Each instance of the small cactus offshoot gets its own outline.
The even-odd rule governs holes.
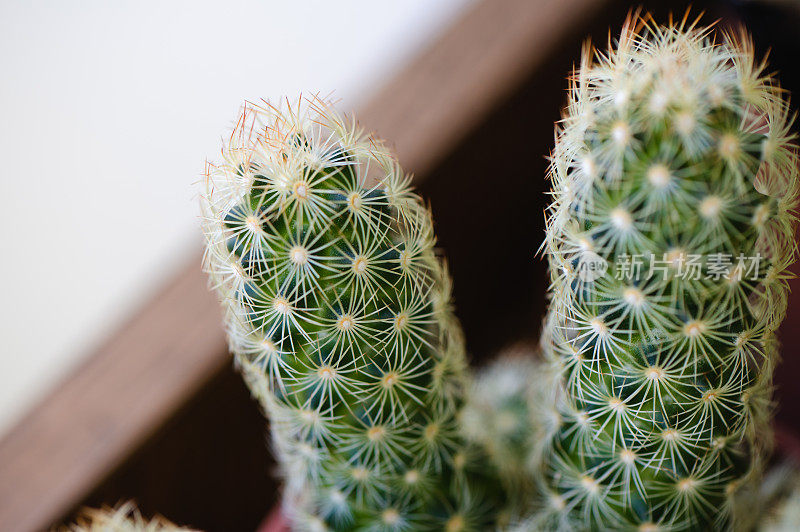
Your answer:
[[[208,165],[202,202],[206,243],[205,266],[223,304],[230,347],[251,389],[270,418],[274,443],[287,485],[284,496],[290,518],[299,530],[486,530],[492,527],[503,495],[474,448],[460,435],[456,417],[463,403],[465,360],[462,333],[450,306],[450,278],[434,252],[435,241],[430,215],[395,159],[378,140],[364,134],[321,99],[301,99],[289,104],[246,104],[218,162]]]
[[[736,507],[736,495],[757,481],[770,445],[769,421],[773,369],[778,358],[775,331],[786,313],[788,268],[795,258],[794,229],[798,182],[798,153],[789,129],[792,121],[785,95],[755,58],[747,35],[719,32],[685,19],[662,26],[638,16],[629,18],[616,45],[605,51],[586,50],[572,81],[569,103],[559,128],[550,170],[554,199],[547,212],[546,249],[550,266],[552,298],[541,345],[556,373],[548,411],[541,415],[554,430],[541,443],[537,458],[546,501],[534,527],[570,530],[720,530],[746,522],[747,506]]]
[[[510,507],[519,518],[530,501],[534,487],[532,477],[529,473],[529,461],[537,432],[533,423],[532,409],[538,400],[543,385],[540,359],[533,347],[523,344],[504,350],[497,358],[477,374],[471,387],[467,403],[460,417],[464,433],[483,449],[498,470],[501,479],[506,485],[511,498]]]

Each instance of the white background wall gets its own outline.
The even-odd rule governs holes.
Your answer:
[[[401,0],[137,1],[0,1],[0,281],[0,435],[55,384],[200,247],[195,188],[206,157],[213,158],[243,99],[272,98],[306,92],[334,93],[349,110],[473,0]]]

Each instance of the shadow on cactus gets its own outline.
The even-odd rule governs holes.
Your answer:
[[[703,27],[686,19],[664,26],[635,15],[628,20],[616,45],[606,51],[586,50],[571,83],[569,102],[558,130],[550,171],[554,199],[547,211],[546,251],[550,265],[552,298],[541,344],[554,374],[548,410],[540,412],[540,425],[549,428],[539,443],[536,462],[546,500],[532,528],[563,529],[701,530],[750,527],[756,514],[747,496],[756,488],[771,442],[769,427],[772,375],[778,357],[775,332],[786,311],[788,267],[797,254],[794,237],[799,157],[789,130],[792,121],[783,92],[755,59],[749,37]]]
[[[477,452],[461,435],[455,419],[463,404],[465,363],[462,333],[450,306],[450,278],[434,252],[435,239],[429,214],[394,158],[377,139],[363,135],[355,124],[336,114],[326,102],[313,98],[275,106],[268,103],[246,105],[223,151],[223,161],[208,166],[202,203],[207,250],[204,264],[223,303],[230,347],[250,388],[270,418],[274,444],[286,484],[284,503],[295,528],[303,530],[484,530],[495,526],[503,492]]]

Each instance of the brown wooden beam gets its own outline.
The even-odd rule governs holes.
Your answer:
[[[112,470],[118,466],[228,362],[218,302],[207,289],[205,277],[201,272],[199,256],[195,256],[169,284],[110,340],[80,366],[0,441],[0,531],[39,530],[47,527],[76,504]],[[399,72],[358,114],[362,124],[392,142],[404,166],[422,178],[440,161],[539,65],[559,43],[563,35],[605,3],[601,0],[482,0],[467,11],[445,33]]]
[[[206,279],[196,258],[181,274],[102,347],[82,364],[56,389],[0,441],[0,531],[42,530],[80,501],[97,483],[143,442],[215,373],[228,363],[219,307],[214,295],[206,289]]]
[[[366,127],[391,143],[406,170],[423,177],[471,131],[480,124],[495,106],[511,94],[559,45],[565,35],[584,24],[588,18],[609,2],[605,0],[485,0],[476,4],[431,46],[402,69],[392,82],[385,85],[360,111],[359,118]]]

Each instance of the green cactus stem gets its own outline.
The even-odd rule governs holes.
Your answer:
[[[752,43],[744,33],[717,33],[685,18],[664,26],[636,16],[629,18],[617,43],[605,52],[586,50],[572,81],[569,103],[559,127],[550,170],[554,199],[547,212],[546,250],[550,266],[552,298],[541,345],[556,374],[543,424],[552,428],[538,450],[537,462],[546,500],[535,528],[579,530],[709,530],[745,527],[748,508],[736,506],[737,495],[757,482],[770,446],[769,420],[773,370],[778,358],[775,332],[786,311],[788,267],[795,258],[794,228],[799,158],[789,130],[792,120],[782,91],[754,58]]]
[[[484,530],[494,525],[502,494],[474,448],[466,445],[455,420],[463,402],[465,361],[462,333],[450,307],[450,278],[434,252],[435,241],[430,215],[395,159],[377,139],[365,135],[319,98],[301,99],[294,103],[246,105],[222,153],[222,161],[208,166],[202,201],[207,248],[205,266],[224,306],[230,347],[254,395],[259,398],[271,421],[273,439],[286,484],[284,496],[290,518],[298,530]]]

